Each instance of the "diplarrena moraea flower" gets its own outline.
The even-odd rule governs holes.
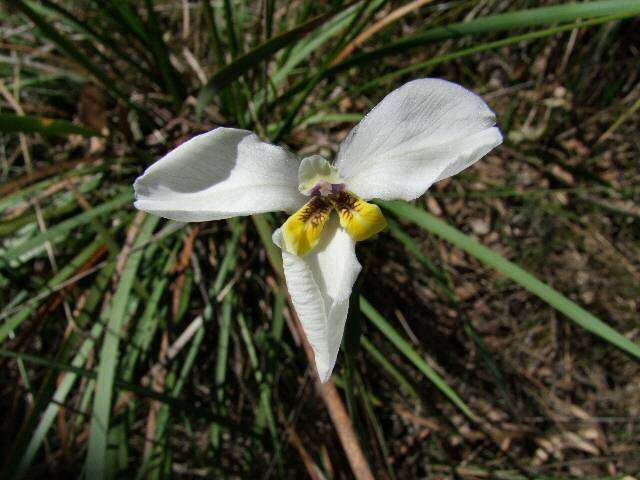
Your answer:
[[[502,142],[502,136],[495,124],[495,115],[480,97],[458,85],[444,80],[426,78],[412,81],[390,93],[353,129],[342,143],[333,164],[318,155],[300,159],[283,148],[263,142],[250,131],[228,128],[217,128],[185,142],[152,165],[135,181],[136,207],[153,214],[184,222],[207,221],[274,211],[285,211],[292,215],[273,233],[273,241],[281,248],[286,282],[293,304],[315,356],[317,371],[322,383],[329,379],[335,364],[345,325],[352,288],[361,269],[355,250],[355,242],[367,239],[385,228],[386,222],[378,206],[367,202],[372,199],[411,201],[423,195],[434,182],[452,176],[474,163]]]

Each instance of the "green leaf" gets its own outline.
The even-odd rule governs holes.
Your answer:
[[[39,133],[48,136],[67,136],[73,134],[77,134],[88,137],[93,136],[101,136],[101,134],[86,127],[80,126],[65,120],[59,120],[43,117],[5,113],[0,113],[0,132],[9,133]]]
[[[169,50],[163,39],[158,18],[155,13],[153,2],[150,0],[145,0],[148,17],[149,43],[153,56],[160,71],[163,79],[164,88],[173,97],[174,105],[178,110],[186,95],[185,87],[179,74],[173,66],[169,57]]]
[[[470,419],[476,421],[477,417],[460,397],[446,382],[401,335],[363,296],[360,296],[360,308],[362,312],[399,350],[405,356],[455,405]]]
[[[102,0],[99,4],[105,4],[106,11],[119,25],[124,31],[139,39],[141,43],[149,47],[151,46],[151,41],[144,27],[143,21],[138,13],[135,9],[133,3],[125,0]]]
[[[225,392],[224,388],[228,369],[229,343],[232,327],[232,311],[234,300],[234,296],[231,291],[223,298],[218,338],[216,365],[215,371],[214,382],[216,393],[216,399],[221,405],[225,396]],[[220,447],[221,433],[221,426],[217,424],[213,424],[211,431],[211,440],[213,447],[217,449]]]
[[[190,402],[129,382],[116,378],[113,383],[120,389],[132,392],[137,395],[162,402],[188,414],[193,414],[196,418],[211,420],[219,423],[231,430],[241,432],[254,438],[260,438],[255,431],[244,424],[235,424],[230,421],[228,417],[224,417],[211,413],[210,409],[198,406]],[[95,379],[97,374],[93,371],[89,370],[52,359],[45,358],[23,352],[16,352],[2,348],[0,348],[0,356],[8,358],[20,359],[37,365],[41,365],[50,369],[54,369],[74,373],[84,378]]]
[[[134,195],[128,191],[119,195],[115,198],[74,217],[60,223],[52,227],[45,232],[39,234],[8,250],[4,251],[0,250],[1,258],[7,261],[18,259],[22,255],[29,252],[34,249],[42,246],[48,240],[52,240],[58,238],[79,226],[88,223],[93,219],[99,216],[112,211],[132,201]]]
[[[331,64],[348,41],[355,36],[365,27],[365,23],[360,20],[368,17],[383,2],[371,0],[365,0],[358,8],[350,22],[341,34],[338,40],[329,54],[325,56],[322,64],[317,72],[304,80],[304,88],[298,97],[291,103],[293,104],[282,123],[271,139],[275,143],[279,142],[290,129],[308,97],[311,93],[331,69]]]
[[[421,209],[405,202],[381,202],[380,205],[401,218],[412,222],[426,230],[444,239],[500,272],[543,300],[580,326],[591,332],[640,360],[640,347],[593,315],[585,310],[562,294],[541,281],[525,270],[484,246],[471,237]]]
[[[230,52],[232,57],[236,57],[239,49],[239,39],[236,30],[238,24],[234,20],[233,7],[232,9],[231,0],[223,0],[224,13],[226,24],[226,31],[228,39],[229,47]]]
[[[54,421],[72,389],[78,377],[76,372],[66,372],[60,381],[53,396],[41,415],[37,426],[33,431],[29,442],[24,451],[13,478],[21,478],[25,476],[42,445],[45,441]],[[95,322],[91,329],[89,334],[73,358],[70,366],[82,369],[94,348],[95,339],[99,338],[103,331],[105,325],[100,322]],[[110,283],[111,275],[115,267],[114,262],[101,272],[98,282],[94,284],[88,297],[89,302],[88,309],[85,309],[84,314],[93,310],[104,296],[104,291]]]
[[[18,329],[22,322],[27,319],[40,304],[42,299],[46,298],[43,294],[56,290],[60,284],[71,277],[85,262],[91,258],[103,243],[103,241],[99,239],[94,241],[84,248],[73,258],[66,263],[46,284],[38,293],[29,295],[31,298],[26,302],[5,321],[0,326],[0,343],[4,342],[10,333]],[[0,318],[4,318],[6,312],[3,312]]]
[[[300,123],[300,126],[306,126],[314,124],[331,123],[357,123],[363,118],[363,114],[359,113],[328,113],[326,114],[317,114],[307,117],[304,121]]]
[[[475,45],[471,47],[433,57],[426,61],[415,63],[403,68],[396,69],[386,75],[381,75],[366,83],[349,90],[347,94],[337,96],[319,107],[311,111],[310,117],[329,106],[337,103],[346,96],[353,97],[390,80],[401,77],[409,73],[434,67],[437,65],[467,56],[485,51],[493,50],[526,41],[539,39],[574,29],[593,26],[612,21],[619,20],[640,14],[640,3],[634,8],[621,8],[615,14],[604,16],[598,16],[589,20],[574,23],[531,32],[522,35],[512,36],[499,40]],[[352,67],[364,65],[395,52],[386,50],[378,55],[374,51],[359,55],[325,70],[322,74],[322,79],[331,76]],[[292,86],[277,99],[276,103],[283,103],[289,101],[296,95],[306,89],[308,81],[304,80]]]
[[[76,44],[61,34],[43,17],[23,1],[19,0],[15,2],[15,7],[21,11],[39,28],[41,32],[53,42],[66,55],[80,65],[98,80],[109,91],[130,105],[131,103],[126,95],[118,88],[113,80],[97,65],[93,61],[77,48]]]
[[[292,29],[282,33],[259,45],[245,54],[237,58],[222,68],[210,78],[206,85],[202,88],[198,100],[198,108],[200,112],[209,104],[216,93],[233,82],[240,76],[259,64],[284,47],[303,38],[310,32],[328,20],[357,2],[351,2],[328,13],[316,17]]]
[[[226,63],[219,31],[217,24],[216,17],[213,8],[212,8],[209,0],[202,0],[203,15],[207,24],[211,41],[216,59],[219,65],[223,65]]]
[[[359,292],[359,286],[356,281],[349,301],[349,305],[341,346],[344,358],[344,385],[345,393],[349,415],[353,418],[355,423],[359,428],[358,413],[358,408],[354,388],[356,372],[356,360],[360,345],[361,333],[361,319],[360,310],[358,302]]]
[[[320,28],[300,41],[291,46],[290,50],[286,52],[282,59],[282,65],[272,72],[268,80],[268,84],[253,96],[253,101],[257,109],[261,108],[263,104],[274,99],[276,90],[299,65],[306,61],[326,43],[333,37],[339,34],[352,20],[355,9],[348,9],[337,15]],[[251,118],[248,111],[245,115],[247,120]]]
[[[394,70],[387,74],[379,76],[370,81],[351,89],[346,93],[335,97],[316,108],[312,110],[308,118],[314,117],[321,111],[340,102],[343,98],[356,96],[366,91],[378,88],[381,84],[417,71],[431,69],[438,65],[481,52],[493,50],[527,41],[536,40],[567,31],[594,26],[612,21],[626,18],[633,15],[632,13],[624,12],[618,14],[594,19],[531,32],[522,35],[512,36],[496,41],[475,45],[471,47],[433,57],[426,61],[412,64],[406,67]],[[305,83],[301,82],[292,87],[278,99],[281,103],[301,91],[305,88]]]
[[[269,222],[269,214],[258,214],[252,216],[252,219],[260,237],[270,263],[280,278],[284,278],[284,272],[282,262],[282,254],[280,248],[276,246],[272,240],[273,227]]]
[[[385,370],[390,377],[394,379],[401,389],[416,400],[420,400],[420,395],[411,383],[395,365],[366,337],[362,335],[361,340],[361,344],[374,360],[376,362]]]
[[[107,470],[106,460],[111,412],[111,401],[113,396],[115,375],[119,356],[118,352],[121,334],[126,318],[126,313],[131,291],[139,264],[142,258],[143,251],[140,247],[146,243],[160,219],[154,216],[147,216],[136,240],[132,251],[125,265],[116,291],[111,302],[109,318],[100,353],[90,431],[87,459],[87,478],[103,479]]]
[[[400,51],[405,52],[410,49],[424,45],[431,42],[470,35],[484,34],[518,29],[555,23],[560,23],[605,16],[623,14],[640,14],[640,3],[627,0],[600,0],[598,1],[573,3],[511,12],[479,18],[473,20],[430,29],[422,33],[409,36],[369,52],[363,53],[343,62],[335,68],[333,72],[347,69],[355,65],[365,63]]]
[[[150,79],[154,80],[152,73],[137,59],[133,58],[121,48],[119,42],[112,37],[99,32],[90,25],[90,23],[80,19],[71,12],[61,6],[56,4],[53,0],[41,0],[35,5],[44,10],[48,10],[59,16],[66,23],[72,28],[85,35],[90,42],[86,43],[87,48],[90,49],[92,55],[99,57],[103,62],[107,62],[114,71],[123,74],[118,65],[115,65],[112,59],[105,54],[110,50],[120,59],[125,61],[132,67]],[[95,44],[102,44],[103,48],[98,50]]]

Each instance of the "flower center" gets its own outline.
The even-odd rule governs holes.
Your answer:
[[[310,196],[327,196],[334,191],[339,191],[340,187],[333,187],[341,184],[344,189],[344,184],[337,169],[330,164],[327,160],[317,154],[303,159],[300,164],[298,173],[299,187],[299,191],[305,195]]]
[[[378,206],[366,202],[347,190],[347,185],[341,180],[338,170],[323,158],[316,155],[302,160],[299,170],[299,188],[300,192],[312,198],[299,210],[288,218],[282,227],[283,239],[283,248],[289,252],[301,256],[312,250],[318,243],[325,225],[333,210],[338,214],[341,227],[345,229],[355,241],[365,240],[384,229],[387,224]]]
[[[309,192],[311,196],[320,196],[325,197],[339,192],[345,190],[346,187],[344,183],[331,183],[328,181],[323,179],[314,185]]]

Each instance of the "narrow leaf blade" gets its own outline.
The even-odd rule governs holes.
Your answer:
[[[562,294],[520,267],[484,246],[471,237],[421,209],[405,202],[379,202],[383,207],[401,218],[412,222],[426,230],[444,239],[500,272],[543,300],[577,324],[640,360],[640,347],[595,316],[585,310]]]

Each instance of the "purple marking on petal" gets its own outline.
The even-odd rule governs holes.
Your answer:
[[[308,191],[311,196],[323,196],[323,197],[343,191],[346,189],[346,185],[342,183],[340,184],[332,184],[325,180],[321,180]]]

